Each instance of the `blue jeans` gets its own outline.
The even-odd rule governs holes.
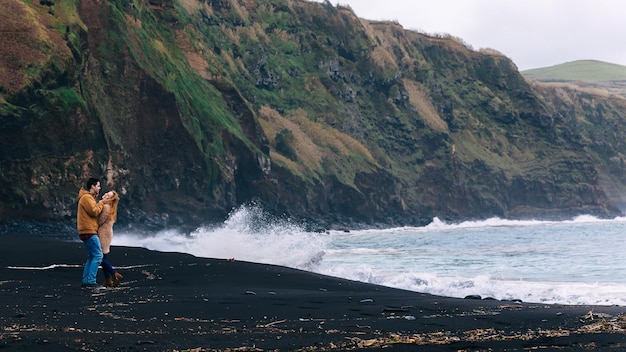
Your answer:
[[[98,236],[95,234],[88,239],[84,241],[87,252],[87,259],[84,268],[82,278],[82,284],[96,284],[96,280],[98,269],[102,260],[103,256],[100,241]]]
[[[101,263],[105,279],[111,278],[116,272],[115,270],[107,258],[107,254],[103,254],[103,258]]]

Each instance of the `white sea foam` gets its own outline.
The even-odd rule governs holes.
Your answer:
[[[334,276],[391,287],[451,297],[461,298],[472,295],[478,295],[484,298],[493,298],[501,300],[520,300],[526,302],[553,304],[592,305],[613,305],[626,306],[626,285],[618,283],[543,282],[535,282],[523,280],[503,280],[495,279],[486,274],[472,277],[442,276],[432,273],[384,273],[378,272],[370,266],[363,265],[357,269],[352,268],[348,270],[338,267],[324,271],[323,273]]]
[[[268,216],[259,207],[243,207],[238,209],[220,226],[200,228],[188,235],[174,229],[149,234],[131,233],[115,233],[114,245],[138,246],[160,251],[189,253],[201,257],[226,258],[287,266],[344,278],[410,290],[454,297],[477,295],[499,299],[520,299],[527,302],[578,304],[626,305],[626,267],[622,262],[626,249],[626,218],[600,219],[588,215],[565,221],[513,220],[491,219],[450,224],[435,219],[428,226],[354,231],[348,232],[311,233],[293,222]]]
[[[16,270],[28,270],[37,271],[50,270],[60,268],[83,268],[84,265],[80,264],[52,264],[45,266],[38,267],[30,266],[7,266],[7,269]],[[128,269],[146,267],[153,266],[153,264],[145,264],[143,265],[136,265],[120,266],[116,266],[116,269]]]
[[[232,258],[239,260],[280,265],[298,268],[309,269],[319,261],[326,246],[327,238],[316,233],[307,232],[300,226],[285,220],[272,218],[266,214],[258,207],[242,207],[231,214],[229,218],[222,226],[212,227],[202,227],[189,234],[184,234],[175,230],[166,230],[152,234],[120,233],[115,235],[115,245],[138,246],[159,251],[188,253],[197,256],[227,259]]]
[[[82,267],[81,265],[71,264],[54,264],[50,265],[41,267],[21,266],[10,266],[6,267],[9,269],[16,270],[49,270],[59,268],[73,268]]]

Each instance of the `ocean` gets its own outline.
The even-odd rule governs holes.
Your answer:
[[[345,231],[307,232],[303,226],[288,220],[277,220],[267,215],[259,207],[243,207],[233,212],[223,224],[210,227],[201,227],[188,234],[174,229],[151,233],[127,231],[115,233],[113,244],[145,248],[167,252],[181,252],[203,257],[230,259],[280,265],[348,279],[420,292],[460,298],[472,295],[503,300],[517,300],[536,303],[582,305],[613,305],[626,306],[626,218],[600,219],[590,216],[580,216],[568,221],[514,220],[493,219],[455,223],[445,223],[436,218],[427,226]],[[114,263],[114,248],[111,255]]]

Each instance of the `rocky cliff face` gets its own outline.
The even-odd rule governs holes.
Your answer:
[[[10,226],[26,221],[73,224],[78,189],[88,176],[101,177],[105,189],[114,188],[122,195],[120,223],[159,226],[190,226],[221,220],[234,208],[252,201],[272,213],[310,221],[320,226],[425,224],[435,216],[450,219],[498,217],[561,217],[587,213],[610,217],[619,213],[626,189],[623,179],[626,100],[610,95],[528,83],[510,60],[493,51],[475,52],[454,38],[434,37],[406,30],[394,23],[360,20],[347,8],[295,0],[169,0],[80,0],[76,2],[1,0],[0,32],[7,33],[0,48],[0,171],[1,221]]]

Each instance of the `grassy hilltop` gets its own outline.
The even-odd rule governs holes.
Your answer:
[[[570,83],[582,87],[590,87],[608,91],[621,96],[626,97],[626,66],[594,60],[579,60],[548,67],[526,70],[520,73],[525,77],[534,80],[544,82],[549,82]]]

